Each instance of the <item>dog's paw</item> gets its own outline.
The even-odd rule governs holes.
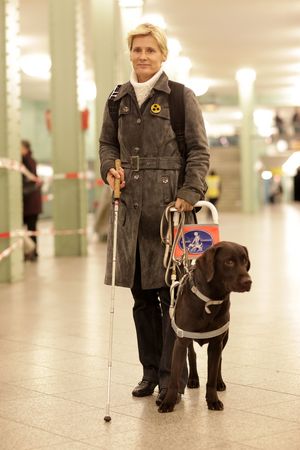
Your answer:
[[[190,378],[192,379],[188,379],[187,386],[188,388],[193,389],[199,388],[200,386],[199,378]]]
[[[174,409],[175,403],[166,401],[164,401],[160,406],[158,409],[158,412],[163,413],[172,412]]]
[[[225,391],[226,389],[226,385],[222,379],[220,380],[218,380],[217,383],[217,391]]]
[[[214,401],[208,401],[207,399],[207,405],[209,410],[211,410],[220,411],[224,409],[224,405],[223,404],[220,400]]]

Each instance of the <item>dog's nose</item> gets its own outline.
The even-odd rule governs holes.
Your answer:
[[[242,288],[246,291],[250,291],[252,283],[252,281],[250,277],[248,277],[241,280],[241,284]]]

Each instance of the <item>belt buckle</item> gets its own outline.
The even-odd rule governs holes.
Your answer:
[[[131,159],[131,167],[133,171],[139,171],[139,156],[132,156]]]

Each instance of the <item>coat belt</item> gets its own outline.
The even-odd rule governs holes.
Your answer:
[[[180,170],[182,166],[182,159],[177,157],[146,157],[132,156],[129,161],[123,161],[123,159],[121,164],[123,168],[128,168],[134,171],[144,170],[149,169],[176,170]]]

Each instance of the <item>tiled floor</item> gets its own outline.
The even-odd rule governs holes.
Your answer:
[[[248,247],[252,263],[251,271],[253,286],[251,293],[232,295],[230,338],[223,356],[224,378],[227,383],[227,391],[220,394],[225,406],[224,412],[207,411],[203,389],[188,391],[172,414],[158,414],[154,398],[134,399],[130,392],[142,375],[138,361],[135,334],[131,312],[132,301],[129,290],[117,288],[115,302],[111,422],[104,423],[106,395],[110,288],[103,285],[105,254],[105,244],[90,241],[89,256],[85,258],[53,258],[51,238],[42,237],[39,263],[26,263],[25,280],[13,285],[0,285],[0,450],[33,450],[143,449],[215,449],[238,450],[249,449],[300,450],[300,281],[299,266],[300,244],[300,205],[277,205],[265,209],[258,215],[220,214],[221,239],[236,241]],[[206,350],[202,348],[198,352],[202,386],[205,385]]]

